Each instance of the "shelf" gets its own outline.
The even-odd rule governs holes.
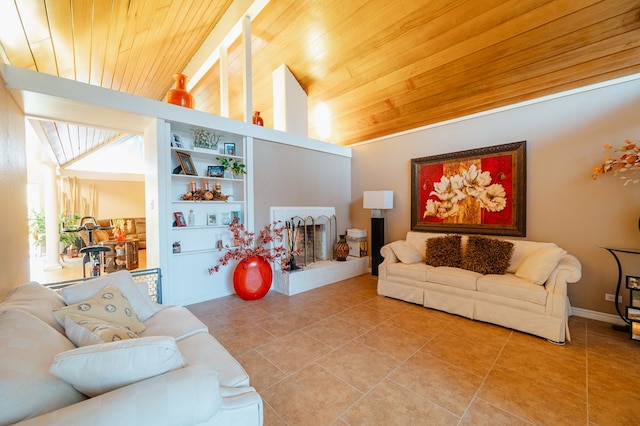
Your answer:
[[[221,224],[219,225],[202,225],[194,226],[176,227],[178,226],[172,227],[172,230],[183,230],[202,229],[206,229],[223,228],[227,228],[230,226]]]
[[[203,249],[195,250],[183,250],[179,253],[171,253],[175,256],[192,255],[190,254],[208,253],[219,252],[221,253],[229,250],[234,248],[236,247],[234,247],[227,248],[220,249],[216,248]]]
[[[171,202],[173,203],[171,204],[218,204],[222,205],[229,204],[242,204],[245,202],[239,200],[221,201],[193,200],[175,200]]]
[[[204,179],[216,181],[237,182],[244,182],[244,178],[232,178],[234,179],[218,177],[205,176],[195,175],[175,174],[171,174],[171,177],[174,178],[188,180],[200,179]]]
[[[183,152],[188,154],[193,157],[202,158],[208,158],[213,156],[218,157],[222,157],[226,158],[237,159],[242,161],[245,159],[241,156],[224,154],[217,151],[211,150],[196,150],[185,148],[181,148],[171,147],[171,150],[175,152]]]

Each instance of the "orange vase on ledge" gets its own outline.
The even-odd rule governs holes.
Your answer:
[[[195,106],[195,101],[193,95],[189,93],[186,89],[187,76],[183,74],[173,74],[176,81],[176,87],[168,92],[166,100],[169,103],[193,109]]]
[[[264,124],[264,123],[259,111],[254,111],[254,114],[252,118],[252,123],[259,126],[263,126]]]

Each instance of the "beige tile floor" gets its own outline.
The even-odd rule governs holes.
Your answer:
[[[250,374],[252,384],[264,399],[264,425],[531,425],[640,425],[640,343],[630,341],[627,334],[613,331],[608,324],[576,317],[570,319],[572,342],[558,346],[536,337],[376,295],[376,277],[364,275],[290,297],[272,291],[264,299],[248,302],[233,296],[188,306],[209,327],[211,332],[239,361]]]

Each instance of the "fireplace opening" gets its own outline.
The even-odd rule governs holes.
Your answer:
[[[328,216],[324,215],[314,217],[293,216],[287,223],[289,227],[288,238],[288,243],[293,241],[293,244],[287,244],[292,253],[300,252],[293,256],[295,266],[290,270],[294,271],[319,261],[334,259],[334,252],[333,248],[337,242],[336,219],[335,215]]]

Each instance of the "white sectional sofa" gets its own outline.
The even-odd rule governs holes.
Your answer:
[[[504,274],[484,274],[457,267],[427,265],[427,240],[446,236],[439,234],[409,231],[405,240],[386,244],[380,251],[385,260],[379,265],[378,294],[398,299],[470,318],[503,326],[545,338],[552,342],[563,343],[570,338],[568,323],[571,308],[567,293],[567,283],[577,282],[581,277],[581,266],[578,260],[553,244],[521,240],[498,239],[513,243],[513,252],[506,261],[509,266]],[[466,255],[467,245],[471,237],[461,236],[462,258]]]
[[[146,283],[135,283],[127,270],[103,276],[55,291],[36,283],[30,283],[17,287],[0,306],[0,425],[263,425],[263,407],[261,397],[249,384],[249,377],[243,368],[208,331],[206,326],[184,307],[159,305],[152,302],[147,295]],[[135,334],[132,339],[119,340],[124,328],[117,324],[93,326],[84,316],[74,316],[76,312],[89,314],[94,311],[123,316],[134,325],[124,329],[124,334]],[[109,342],[96,341],[96,336],[108,336]]]

